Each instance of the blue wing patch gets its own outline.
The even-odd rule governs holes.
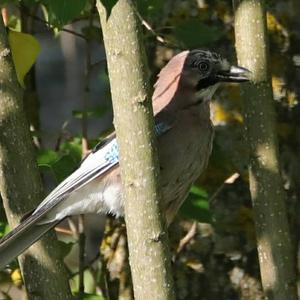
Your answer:
[[[155,133],[158,137],[159,136],[163,134],[172,128],[171,127],[171,126],[163,122],[158,122],[160,123],[155,124]]]
[[[117,163],[119,160],[119,152],[117,142],[117,141],[114,137],[114,139],[110,141],[109,149],[107,151],[104,156],[105,159],[108,163],[113,164]],[[171,126],[163,122],[158,122],[160,123],[155,124],[155,133],[158,137],[159,136],[163,134],[168,131],[171,127]],[[104,143],[101,142],[94,148],[92,152],[94,153],[101,149],[106,143],[102,144]]]
[[[113,164],[119,161],[119,152],[117,142],[115,138],[111,143],[110,148],[108,150],[105,154],[105,160],[110,163]]]

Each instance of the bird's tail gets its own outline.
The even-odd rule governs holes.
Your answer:
[[[56,225],[60,221],[56,221],[49,223],[38,224],[39,218],[35,215],[31,215],[23,222],[10,232],[2,239],[0,241],[0,270],[2,269],[16,257],[29,247],[36,241],[44,234]]]

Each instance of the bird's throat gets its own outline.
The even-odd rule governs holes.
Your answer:
[[[197,91],[196,94],[197,102],[201,103],[202,102],[210,101],[212,98],[215,92],[219,86],[219,83],[217,83],[209,87],[203,88]]]

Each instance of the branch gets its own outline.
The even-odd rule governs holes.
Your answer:
[[[287,218],[286,201],[286,195],[284,191],[279,167],[278,146],[275,123],[275,111],[272,90],[268,68],[268,47],[265,9],[262,1],[258,0],[246,1],[247,0],[236,1],[235,16],[235,27],[236,47],[239,64],[251,70],[253,74],[253,83],[243,85],[242,89],[245,108],[245,115],[248,144],[250,153],[249,172],[250,189],[254,210],[258,251],[262,283],[267,299],[282,300],[282,299],[293,300],[298,299],[296,285],[295,262]]]
[[[10,225],[12,229],[17,225],[24,214],[36,207],[42,198],[43,194],[41,181],[35,158],[35,153],[29,130],[29,125],[26,120],[23,108],[23,94],[17,80],[7,41],[6,31],[1,16],[0,18],[0,106],[0,190],[5,210]],[[28,295],[28,299],[61,299],[59,300],[71,299],[71,295],[65,269],[58,248],[59,248],[53,232],[49,232],[44,238],[19,257],[19,261]]]
[[[148,72],[142,41],[140,23],[136,16],[133,1],[129,0],[119,0],[114,6],[109,17],[104,6],[98,1],[98,9],[102,27],[110,80],[114,113],[114,122],[117,135],[120,154],[120,162],[123,190],[122,194],[125,206],[125,218],[127,229],[130,262],[132,274],[135,299],[174,299],[170,258],[167,241],[167,231],[164,227],[159,207],[161,200],[160,192],[158,188],[159,169],[154,131],[153,113],[148,85]]]
[[[51,23],[35,15],[32,15],[28,10],[26,6],[22,5],[21,4],[22,12],[25,14],[29,17],[35,20],[48,26],[48,28],[53,29],[55,28]],[[79,33],[72,30],[66,29],[67,28],[62,28],[59,30],[73,35],[81,38],[85,40],[87,40],[87,37],[82,34]]]

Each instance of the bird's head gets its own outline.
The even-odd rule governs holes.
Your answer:
[[[161,71],[158,77],[159,77],[155,85],[155,89],[153,97],[155,111],[160,110],[168,105],[173,99],[178,102],[177,98],[180,98],[180,105],[189,105],[194,103],[187,103],[188,101],[201,102],[210,100],[217,88],[221,82],[237,82],[237,83],[249,81],[250,71],[244,68],[230,65],[229,62],[218,54],[207,50],[197,50],[184,51],[173,57],[169,62]]]

